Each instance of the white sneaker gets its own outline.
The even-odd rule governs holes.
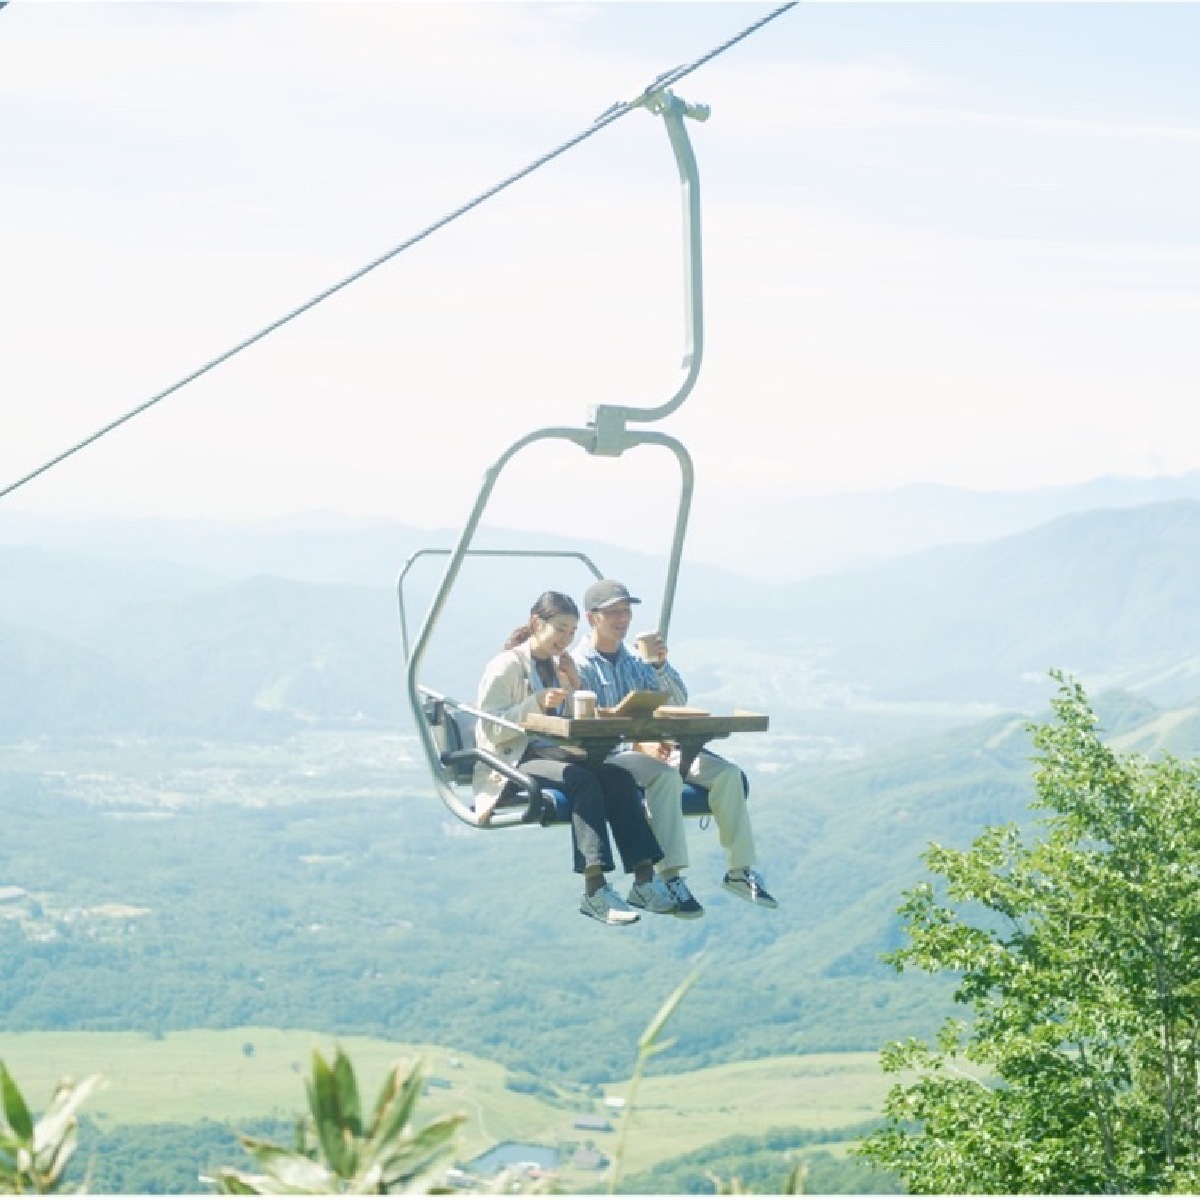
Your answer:
[[[590,896],[585,893],[580,903],[580,913],[609,925],[627,925],[639,921],[639,915],[630,908],[607,883]]]
[[[627,897],[629,905],[654,913],[663,914],[674,912],[678,902],[664,883],[656,877],[645,883],[634,883]]]
[[[755,869],[747,868],[741,871],[726,873],[723,882],[724,888],[748,902],[773,909],[778,908],[778,902],[767,890],[762,876]]]

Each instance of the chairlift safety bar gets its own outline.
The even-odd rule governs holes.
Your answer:
[[[423,696],[456,710],[521,733],[527,733],[526,729],[518,723],[461,702],[449,696],[435,691],[422,685],[419,690]]]

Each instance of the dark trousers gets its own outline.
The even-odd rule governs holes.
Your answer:
[[[535,758],[521,763],[521,770],[531,775],[542,785],[562,790],[571,803],[574,868],[579,874],[589,867],[600,867],[607,872],[615,869],[609,828],[616,843],[626,873],[631,873],[638,864],[648,861],[656,864],[664,855],[647,821],[639,789],[630,773],[607,762],[596,767]]]

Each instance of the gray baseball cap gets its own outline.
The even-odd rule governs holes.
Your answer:
[[[624,583],[609,579],[603,579],[597,581],[588,587],[584,595],[584,611],[598,611],[619,603],[640,604],[642,600],[631,595]]]

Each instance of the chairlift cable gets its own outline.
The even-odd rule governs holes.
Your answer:
[[[0,489],[0,499],[8,496],[219,366],[428,237],[644,104],[652,97],[687,76],[798,4],[800,0],[790,0],[693,61],[671,69],[659,76],[632,100],[615,103],[584,130],[445,215],[409,238],[315,295],[303,303],[210,360],[137,406],[113,420],[28,473]]]

